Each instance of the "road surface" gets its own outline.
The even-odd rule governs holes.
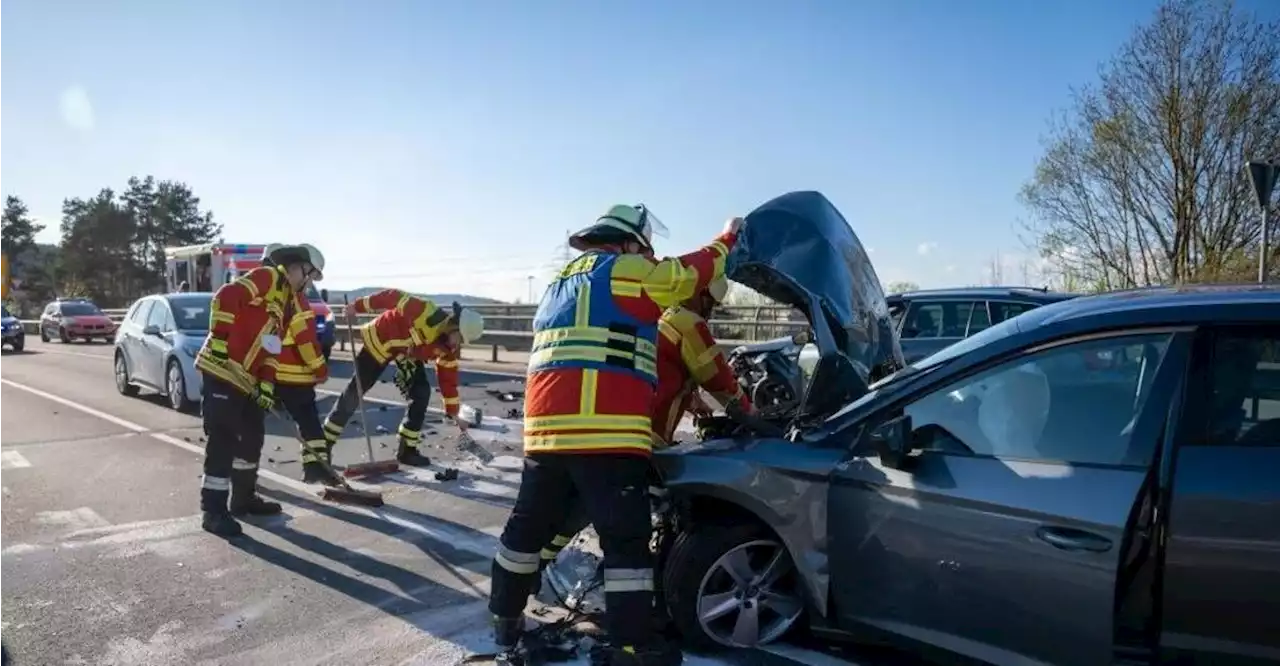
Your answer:
[[[29,342],[26,353],[3,356],[0,459],[3,463],[3,639],[19,664],[141,665],[146,664],[448,664],[488,643],[486,596],[490,559],[519,483],[519,422],[498,418],[521,405],[489,394],[522,390],[518,377],[474,372],[520,372],[519,365],[488,366],[468,361],[463,377],[463,401],[486,410],[485,426],[475,435],[498,458],[486,466],[457,451],[444,428],[430,434],[426,451],[439,465],[459,468],[458,481],[436,482],[433,470],[403,472],[379,483],[388,505],[378,510],[321,503],[299,480],[298,448],[290,424],[270,422],[262,464],[262,493],[286,505],[284,516],[246,522],[246,536],[228,542],[200,530],[197,499],[203,441],[198,417],[169,410],[158,397],[121,397],[113,386],[110,345]],[[393,433],[402,414],[398,393],[389,383],[371,390],[370,425],[388,432],[374,436],[375,457],[390,458],[394,453]],[[817,652],[783,646],[774,651],[792,656],[751,652],[687,660],[691,665],[738,664],[848,663]],[[366,458],[358,424],[351,424],[335,451],[336,462],[343,464]],[[336,356],[320,409],[325,410],[349,376],[351,366]]]

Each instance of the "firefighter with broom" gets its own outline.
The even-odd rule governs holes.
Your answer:
[[[286,326],[282,341],[282,351],[277,357],[276,381],[279,403],[296,426],[301,446],[301,457],[304,483],[319,483],[329,486],[341,486],[342,482],[331,467],[331,448],[324,434],[316,404],[316,386],[328,379],[328,369],[317,334],[315,315],[304,289],[296,292],[291,302],[285,307]],[[268,246],[263,255],[263,265],[272,265],[270,254],[275,246]]]
[[[660,318],[666,309],[687,300],[723,274],[725,260],[742,223],[738,217],[728,221],[722,234],[707,247],[677,258],[653,259],[652,234],[666,231],[645,205],[617,205],[569,239],[571,246],[583,253],[564,267],[547,288],[534,319],[534,338],[527,379],[524,430],[525,463],[518,495],[493,562],[490,606],[495,624],[496,661],[501,664],[524,664],[527,655],[520,645],[523,610],[539,569],[541,549],[551,540],[575,498],[581,500],[600,537],[604,558],[604,589],[609,643],[592,655],[595,664],[671,666],[683,662],[679,650],[661,643],[652,628],[653,584],[649,487],[652,438],[650,415],[658,381],[657,354]]]
[[[725,300],[728,288],[728,281],[721,276],[684,303],[666,310],[658,324],[658,382],[651,415],[654,448],[660,450],[673,443],[676,429],[686,413],[704,415],[712,412],[699,395],[699,388],[707,392],[728,410],[736,410],[749,414],[755,410],[741,387],[724,353],[720,351],[707,323],[713,309]],[[579,501],[565,516],[557,534],[540,552],[540,571],[554,561],[560,552],[589,522],[585,507]],[[541,577],[534,582],[533,594],[537,594],[541,582]]]
[[[463,432],[469,426],[457,417],[460,407],[458,391],[458,361],[462,345],[479,339],[484,327],[483,317],[476,311],[454,303],[449,307],[440,308],[432,302],[394,289],[386,289],[358,299],[346,308],[346,316],[353,324],[357,315],[375,310],[384,310],[374,320],[361,328],[362,347],[355,357],[355,369],[352,379],[329,413],[323,425],[325,436],[330,444],[340,438],[347,422],[359,406],[363,396],[374,384],[388,365],[394,361],[396,365],[395,383],[408,404],[397,434],[399,441],[396,459],[401,464],[423,467],[430,465],[430,459],[418,450],[431,391],[430,383],[426,373],[426,362],[434,362],[446,414]]]
[[[281,334],[288,325],[285,309],[310,280],[322,276],[324,257],[313,245],[273,245],[268,253],[269,264],[255,268],[217,290],[211,301],[210,332],[196,358],[197,369],[202,373],[203,397],[202,413],[206,444],[201,493],[202,526],[206,531],[229,538],[243,533],[234,516],[278,514],[281,510],[280,504],[264,500],[257,495],[258,465],[265,437],[264,424],[266,413],[275,407],[276,355],[282,351]]]

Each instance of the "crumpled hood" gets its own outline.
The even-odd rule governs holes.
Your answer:
[[[806,191],[785,194],[766,202],[747,215],[736,244],[726,263],[727,276],[777,301],[803,310],[813,328],[814,340],[822,356],[838,353],[848,356],[862,386],[847,387],[854,398],[866,392],[869,385],[887,369],[904,366],[900,344],[894,332],[881,283],[858,237],[836,207],[820,192]]]

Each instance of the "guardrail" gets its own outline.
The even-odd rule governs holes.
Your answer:
[[[726,306],[717,309],[707,323],[722,348],[730,348],[747,343],[787,336],[808,327],[808,323],[801,314],[791,308],[783,306]],[[515,352],[529,351],[532,343],[532,322],[536,307],[532,305],[477,305],[472,307],[485,316],[486,328],[481,339],[471,346],[492,348],[492,360],[497,361],[500,350]],[[114,321],[119,323],[127,312],[127,308],[103,310]],[[342,348],[349,343],[345,326],[339,326],[334,333]],[[24,328],[28,334],[36,334],[38,321],[23,320]],[[331,305],[335,319],[342,316],[344,309],[343,305]],[[359,324],[370,322],[376,315],[359,315]]]

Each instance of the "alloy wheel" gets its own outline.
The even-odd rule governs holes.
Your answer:
[[[698,592],[698,619],[707,636],[727,647],[748,647],[768,643],[785,634],[803,613],[804,603],[797,590],[797,578],[794,565],[785,547],[773,540],[754,540],[735,547],[716,560],[703,577]]]
[[[117,354],[115,360],[115,378],[117,389],[122,393],[128,389],[129,383],[127,367],[123,355]]]
[[[167,384],[166,388],[170,404],[172,408],[179,411],[184,408],[186,403],[185,384],[181,368],[177,363],[170,363],[166,380]]]

